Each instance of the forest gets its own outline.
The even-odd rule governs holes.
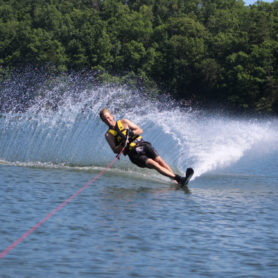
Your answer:
[[[174,99],[187,103],[198,103],[202,105],[221,105],[242,111],[254,111],[258,113],[269,113],[278,114],[278,0],[268,3],[259,0],[255,5],[246,6],[242,0],[19,0],[0,0],[0,69],[1,81],[14,69],[24,66],[45,67],[56,72],[85,71],[97,72],[100,78],[106,81],[115,77],[131,78],[139,84],[155,88],[159,94],[170,94]]]

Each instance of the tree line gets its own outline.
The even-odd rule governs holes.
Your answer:
[[[112,76],[133,76],[140,82],[157,86],[159,92],[167,92],[177,99],[209,104],[218,103],[239,109],[278,113],[278,1],[267,3],[260,1],[253,5],[245,6],[243,1],[238,0],[72,0],[0,0],[0,72],[2,76],[13,69],[23,65],[42,66],[48,64],[57,71],[84,70],[98,71],[102,77],[108,79]]]

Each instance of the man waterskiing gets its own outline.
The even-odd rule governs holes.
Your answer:
[[[166,176],[175,181],[182,187],[186,187],[191,177],[193,176],[194,172],[192,168],[188,168],[186,172],[186,176],[182,177],[174,173],[170,167],[161,157],[149,142],[143,140],[142,136],[143,130],[134,123],[127,119],[115,121],[113,115],[107,108],[103,108],[100,112],[100,116],[102,120],[109,128],[105,135],[105,137],[113,152],[118,154],[124,149],[124,154],[129,156],[131,162],[142,168],[146,167],[152,169],[154,169],[164,176]]]

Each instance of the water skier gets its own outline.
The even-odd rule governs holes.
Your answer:
[[[143,140],[142,136],[143,130],[138,126],[134,123],[127,119],[122,119],[115,122],[113,115],[107,108],[103,108],[100,112],[100,116],[103,121],[109,128],[105,135],[105,137],[113,152],[119,154],[125,146],[124,155],[128,155],[131,162],[142,168],[146,167],[157,171],[161,174],[168,177],[176,182],[183,187],[187,185],[194,172],[192,168],[188,168],[186,172],[186,176],[182,177],[174,173],[170,167],[161,157],[149,142]]]

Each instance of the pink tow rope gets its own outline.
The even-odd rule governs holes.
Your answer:
[[[67,204],[80,193],[84,190],[92,183],[102,175],[110,168],[112,167],[112,166],[120,156],[124,150],[125,148],[125,146],[124,146],[120,153],[116,156],[116,158],[107,165],[105,169],[100,172],[97,176],[87,183],[84,187],[79,190],[55,209],[49,214],[39,222],[27,232],[18,239],[13,243],[5,250],[1,253],[0,254],[0,259],[1,259],[10,251],[26,238],[28,236],[42,224],[58,211]]]

